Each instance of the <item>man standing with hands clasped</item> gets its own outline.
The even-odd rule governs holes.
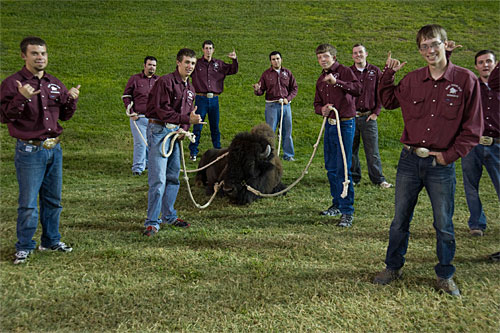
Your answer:
[[[188,130],[191,124],[200,124],[201,116],[195,113],[196,109],[194,105],[195,91],[188,79],[195,67],[196,61],[194,50],[183,48],[177,54],[177,67],[174,72],[160,77],[149,94],[146,116],[149,120],[147,133],[149,149],[148,174],[148,205],[147,218],[144,224],[145,228],[144,235],[152,236],[159,231],[161,223],[177,227],[188,228],[190,224],[178,218],[174,207],[180,184],[179,178],[180,170],[180,143],[175,143],[170,156],[163,156],[162,151],[162,144],[167,135],[180,129]],[[170,141],[174,138],[173,134],[167,141],[164,147],[170,147]],[[178,139],[183,139],[182,134]]]
[[[214,50],[214,45],[212,41],[207,40],[202,43],[203,55],[197,62],[196,67],[192,75],[192,83],[197,94],[196,99],[197,113],[200,115],[203,122],[208,113],[208,117],[213,148],[221,149],[219,123],[219,100],[218,96],[223,92],[225,76],[238,73],[238,62],[235,50],[228,54],[228,58],[232,59],[232,63],[228,64],[212,57]],[[196,137],[195,142],[189,145],[190,153],[190,160],[196,161],[202,128],[202,124],[193,125],[193,132]]]
[[[68,90],[60,80],[44,71],[49,61],[45,41],[37,37],[26,37],[20,44],[22,58],[26,65],[18,72],[5,79],[0,86],[1,100],[0,120],[8,126],[9,134],[17,140],[15,154],[15,165],[19,188],[16,250],[14,264],[24,263],[37,245],[33,239],[38,225],[38,210],[37,199],[39,199],[40,211],[40,222],[42,226],[41,244],[37,248],[41,251],[71,252],[72,248],[60,241],[59,225],[62,208],[61,204],[62,188],[62,149],[59,142],[63,128],[59,125],[58,120],[67,121],[75,114],[80,85]]]
[[[395,197],[395,215],[390,228],[388,245],[385,262],[386,268],[375,277],[373,283],[385,285],[401,277],[410,234],[409,228],[420,191],[425,187],[430,199],[433,211],[433,226],[436,232],[436,249],[438,261],[434,268],[437,276],[436,289],[455,296],[460,295],[460,291],[452,278],[456,270],[452,263],[456,248],[453,222],[454,200],[456,181],[454,161],[467,155],[479,141],[483,128],[479,81],[473,73],[467,69],[456,66],[446,59],[445,49],[448,44],[446,31],[440,26],[434,24],[422,27],[417,34],[417,47],[427,66],[411,72],[402,79],[398,85],[394,85],[394,74],[407,63],[392,58],[389,51],[385,69],[380,81],[379,95],[383,106],[387,109],[401,107],[404,123],[404,128],[401,139],[403,146],[397,170]]]
[[[283,138],[283,159],[287,161],[295,161],[294,156],[294,149],[292,137],[292,117],[290,103],[293,98],[297,95],[298,87],[295,79],[291,71],[281,65],[282,61],[281,54],[277,51],[272,51],[269,56],[271,67],[262,74],[259,82],[253,85],[255,95],[260,96],[266,93],[265,98],[266,102],[265,109],[265,119],[267,124],[275,131],[282,116],[284,123],[280,124]]]

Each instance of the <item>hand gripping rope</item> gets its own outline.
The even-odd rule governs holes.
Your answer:
[[[131,111],[133,107],[134,102],[132,100],[131,102],[127,107],[126,111],[126,115],[131,118],[135,116],[140,118],[145,117],[144,115],[135,113]],[[139,129],[137,124],[135,120],[133,123],[134,123],[136,129],[146,146],[147,148],[148,146],[147,142],[146,140]],[[125,98],[132,98],[132,96],[130,95],[123,95],[122,97],[121,95],[122,100]]]

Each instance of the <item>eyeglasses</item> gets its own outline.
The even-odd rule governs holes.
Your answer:
[[[422,44],[420,45],[419,50],[422,51],[426,51],[432,48],[435,49],[436,49],[444,42],[440,41],[437,41],[430,44],[431,45]]]

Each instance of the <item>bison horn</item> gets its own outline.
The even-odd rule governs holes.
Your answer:
[[[271,152],[271,146],[268,144],[265,151],[264,152],[260,154],[260,157],[264,159],[269,157],[269,156]]]

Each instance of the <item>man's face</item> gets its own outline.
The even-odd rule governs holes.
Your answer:
[[[186,78],[191,75],[191,74],[194,70],[196,63],[197,59],[194,57],[183,56],[183,60],[181,62],[177,61],[177,64],[178,70],[182,78]]]
[[[144,71],[145,75],[149,77],[156,73],[156,62],[157,61],[148,59],[146,63],[145,65],[144,63]]]
[[[321,53],[317,54],[317,56],[318,62],[323,69],[327,69],[331,67],[334,63],[336,59],[336,57],[332,56],[330,52],[324,52],[326,53]]]
[[[272,68],[276,70],[279,70],[281,68],[281,64],[282,60],[279,54],[275,54],[277,55],[272,55],[270,59]]]
[[[213,45],[209,44],[205,44],[203,48],[203,51],[205,59],[211,59],[212,55],[213,55],[214,49]]]
[[[445,48],[447,43],[442,41],[440,36],[429,39],[422,39],[420,43],[419,49],[420,53],[429,65],[435,65],[441,62],[446,62]]]
[[[352,51],[352,57],[356,65],[357,64],[365,64],[367,55],[368,55],[364,47],[362,46],[356,46],[358,47],[354,47]]]
[[[25,62],[26,67],[30,72],[35,73],[43,71],[46,67],[48,63],[48,55],[46,50],[46,46],[37,45],[33,45],[29,44],[26,49],[26,53],[21,53],[22,58]]]
[[[488,53],[477,57],[475,67],[477,71],[478,71],[481,78],[488,79],[491,73],[495,66],[495,59],[493,55],[494,54]]]

